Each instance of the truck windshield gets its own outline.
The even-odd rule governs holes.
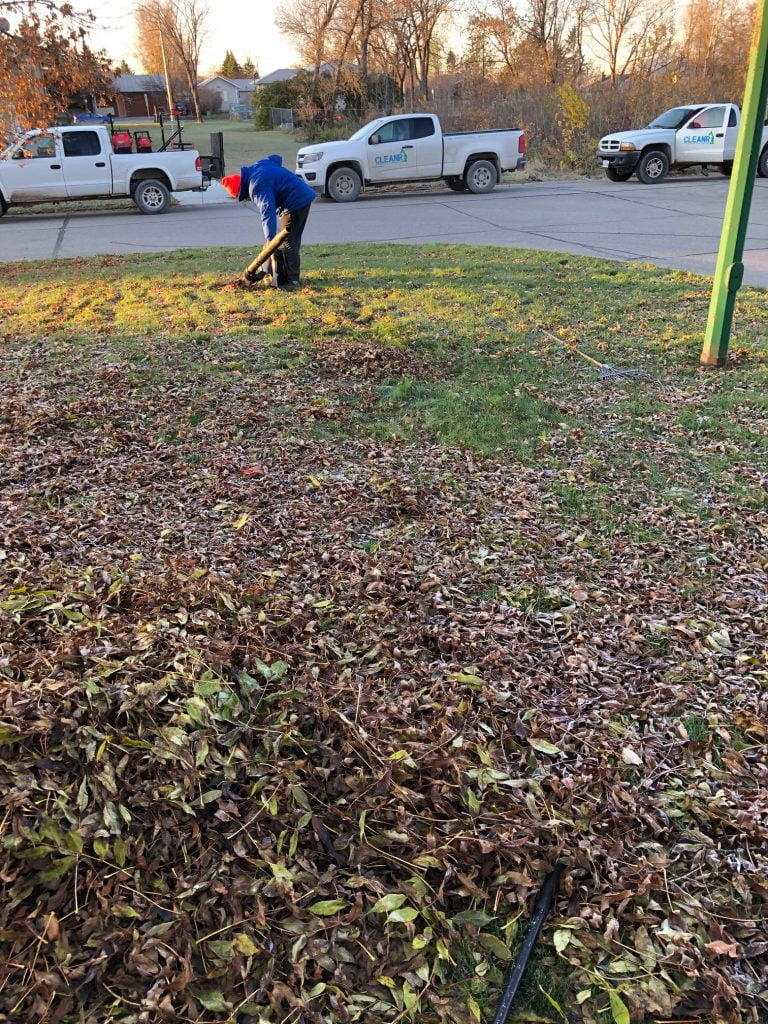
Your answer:
[[[694,116],[702,107],[676,107],[665,112],[647,126],[648,128],[663,129],[672,129],[676,130],[682,127],[688,119]]]
[[[5,147],[0,154],[0,159],[4,160],[10,158],[13,152],[21,149],[27,141],[42,134],[39,128],[14,137]]]
[[[365,137],[369,132],[374,130],[374,128],[382,124],[387,119],[383,118],[379,118],[370,122],[359,129],[350,137],[348,141],[356,141]]]

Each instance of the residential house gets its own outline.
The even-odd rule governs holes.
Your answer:
[[[261,80],[250,78],[227,78],[221,75],[215,75],[199,83],[198,88],[219,94],[221,101],[219,109],[224,113],[228,113],[236,107],[250,104],[253,94],[254,88],[259,85]]]
[[[132,75],[124,74],[116,76],[113,80],[115,113],[119,117],[153,117],[156,109],[167,107],[167,101],[165,79],[163,75]]]
[[[299,74],[301,69],[293,68],[287,69],[279,69],[258,79],[255,83],[255,88],[258,90],[268,85],[289,80],[294,78]]]
[[[279,69],[259,79],[255,84],[257,89],[275,83],[293,79],[303,71],[310,76],[314,74],[315,68],[311,67],[303,69],[299,68]],[[339,65],[338,61],[322,61],[318,67],[318,73],[323,76],[332,77],[336,75]],[[360,69],[356,64],[345,62],[344,66],[347,70],[357,73]]]

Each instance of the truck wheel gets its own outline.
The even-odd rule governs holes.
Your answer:
[[[669,159],[663,151],[657,150],[649,150],[642,155],[636,169],[637,178],[644,184],[655,184],[663,181],[669,171]]]
[[[166,210],[170,201],[170,194],[167,188],[161,181],[153,179],[141,180],[133,193],[133,199],[139,211],[145,214],[159,214]]]
[[[608,167],[605,172],[608,179],[613,182],[627,182],[634,172],[633,170],[628,170],[624,169],[620,170],[610,167]]]
[[[467,185],[463,179],[454,177],[446,179],[446,183],[449,188],[450,189],[457,192],[467,191]]]
[[[723,163],[719,168],[722,174],[727,177],[731,177],[733,169],[733,162],[729,161]]]
[[[0,195],[0,217],[4,216],[7,210],[7,206],[3,198]]]
[[[361,178],[355,170],[349,167],[341,167],[334,170],[329,177],[327,185],[327,194],[336,202],[354,202],[358,197],[362,187]]]
[[[477,160],[467,168],[464,178],[467,189],[474,194],[485,194],[491,192],[497,183],[498,178],[495,165],[487,160]]]
[[[764,178],[768,178],[768,144],[763,150],[759,158],[757,172],[758,176]]]

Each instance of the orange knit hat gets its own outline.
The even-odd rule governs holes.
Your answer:
[[[233,174],[221,178],[221,183],[227,191],[233,198],[238,199],[240,194],[241,178],[241,174]]]

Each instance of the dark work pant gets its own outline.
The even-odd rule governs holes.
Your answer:
[[[277,274],[277,280],[278,286],[289,284],[298,283],[300,279],[300,252],[302,235],[308,218],[311,203],[294,212],[283,211],[280,215],[280,229],[288,229],[288,237],[276,254]]]

